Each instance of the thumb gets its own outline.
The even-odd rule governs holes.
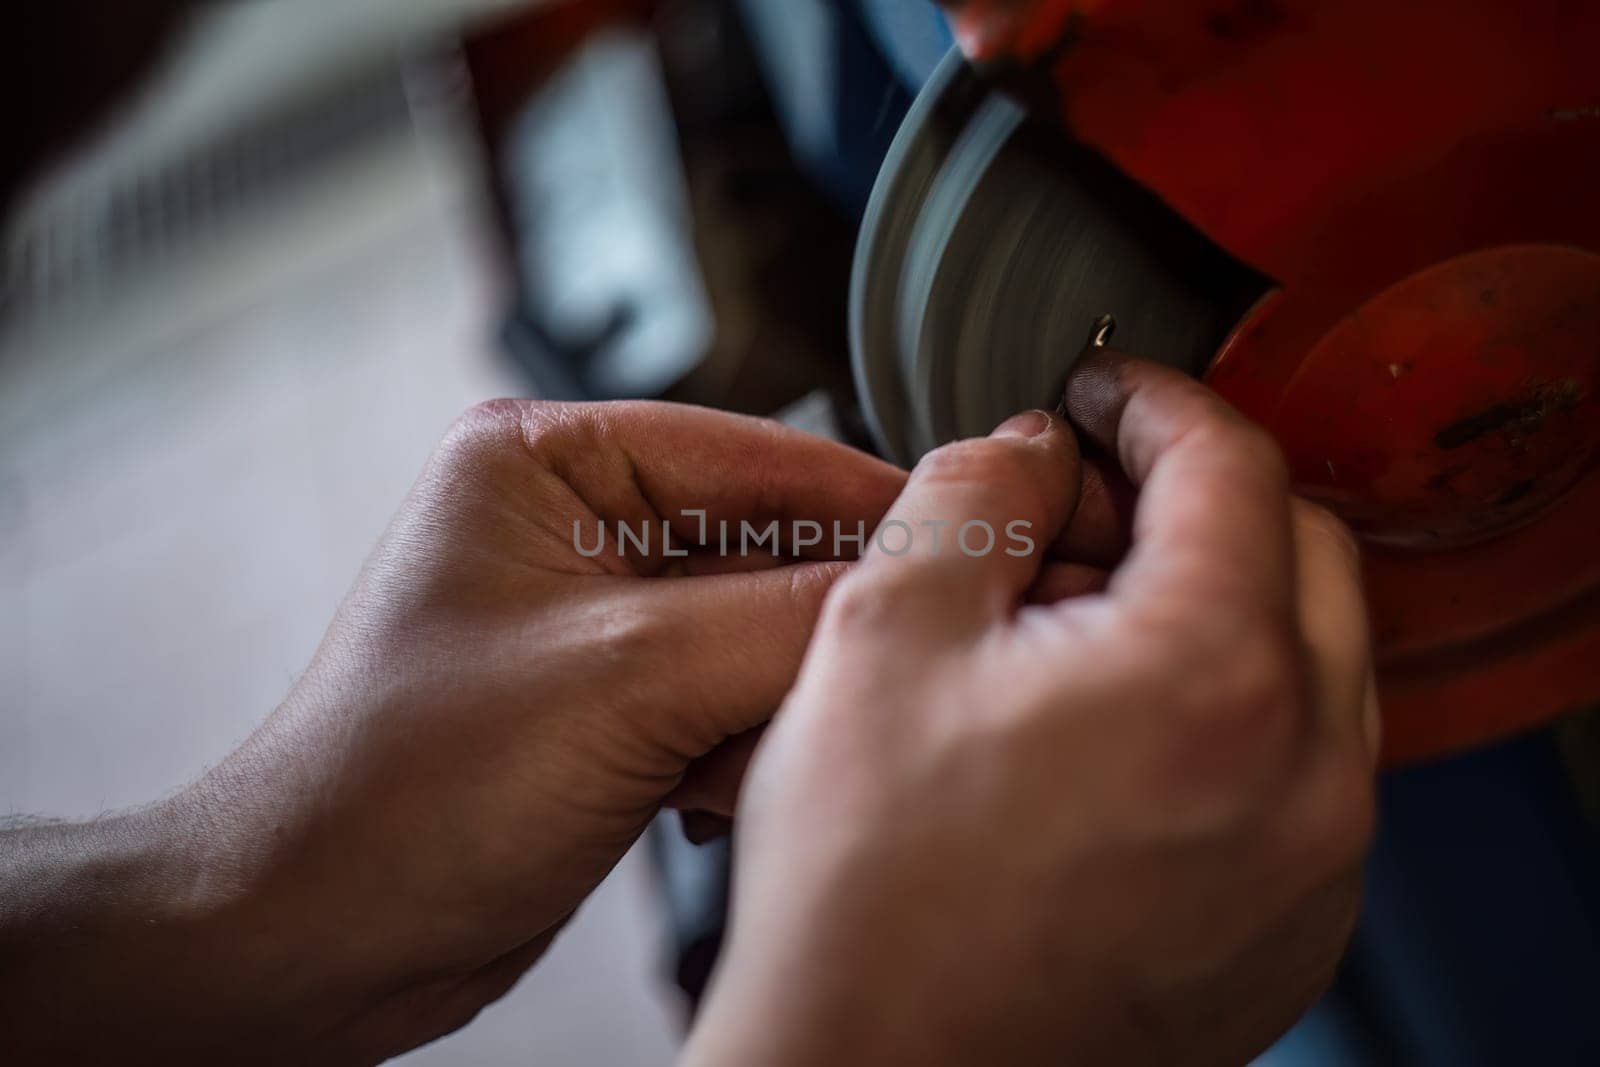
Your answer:
[[[926,455],[880,526],[871,548],[849,581],[859,591],[884,592],[915,613],[985,625],[1009,614],[1039,575],[1044,548],[1056,540],[1074,511],[1081,484],[1080,456],[1072,430],[1061,420],[1041,411],[1030,411],[1011,418],[987,438],[958,441]]]

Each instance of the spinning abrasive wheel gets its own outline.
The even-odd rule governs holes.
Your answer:
[[[906,464],[943,441],[984,434],[1019,409],[1052,406],[1096,319],[1115,316],[1116,345],[1200,376],[1279,439],[1302,493],[1335,509],[1362,535],[1391,762],[1473,746],[1600,700],[1600,216],[1599,7],[1543,0],[1478,3],[1286,0],[1227,6],[1180,0],[969,0],[954,15],[960,46],[929,80],[898,135],[871,200],[858,249],[851,308],[855,374],[869,421],[884,453]]]
[[[906,464],[945,440],[982,435],[1019,409],[1054,407],[1068,371],[1098,318],[1109,313],[1118,323],[1117,344],[1198,375],[1269,283],[1219,249],[1152,196],[981,78],[957,51],[951,54],[927,83],[895,140],[865,215],[850,306],[856,375],[870,423],[884,453]]]

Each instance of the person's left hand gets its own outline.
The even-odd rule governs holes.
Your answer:
[[[95,1013],[136,1031],[154,1000],[193,999],[195,1019],[224,1021],[211,1048],[203,1021],[187,1029],[185,1054],[227,1052],[228,1060],[374,1062],[456,1029],[515,982],[641,833],[694,761],[767,720],[791,687],[825,593],[845,565],[833,562],[833,525],[869,533],[905,483],[902,471],[846,447],[758,420],[662,404],[564,405],[501,401],[464,416],[439,450],[342,607],[312,665],[283,705],[237,753],[174,799],[132,818],[192,865],[168,883],[167,901],[183,899],[174,971]],[[789,556],[793,520],[821,523],[822,543],[800,550],[818,563],[774,559],[765,545],[739,558],[740,521],[761,532],[777,519]],[[683,511],[702,508],[711,546],[727,520],[731,553],[663,554],[662,522],[671,523],[674,549],[699,544],[702,520]],[[653,530],[648,552],[618,550],[616,522]],[[598,522],[607,524],[605,552],[586,559],[596,542]]]

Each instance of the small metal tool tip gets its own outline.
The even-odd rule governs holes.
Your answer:
[[[1116,330],[1116,321],[1113,315],[1105,314],[1097,318],[1093,324],[1084,352],[1105,347]],[[1064,421],[1068,416],[1067,388],[1064,388],[1055,410],[1056,415]]]
[[[1100,348],[1105,346],[1116,330],[1116,321],[1113,315],[1105,314],[1096,319],[1091,330],[1089,341],[1087,347],[1092,348]]]

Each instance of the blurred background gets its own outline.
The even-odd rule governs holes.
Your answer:
[[[850,386],[846,304],[855,231],[875,174],[911,99],[951,42],[928,0],[128,0],[112,6],[65,0],[22,15],[23,90],[5,94],[5,215],[0,243],[0,810],[83,817],[160,796],[224,755],[286,694],[367,552],[452,418],[475,401],[502,395],[584,398],[658,396],[771,415],[863,445],[867,440]],[[1573,801],[1568,751],[1594,744],[1593,719],[1389,778],[1364,925],[1339,989],[1263,1063],[1600,1063],[1593,810]],[[724,907],[726,847],[693,847],[668,823],[625,861],[534,974],[466,1031],[406,1058],[416,1064],[668,1064],[715,953]]]
[[[816,2],[704,0],[263,0],[220,4],[137,0],[110,6],[72,1],[25,15],[16,48],[27,89],[7,94],[0,284],[0,811],[84,817],[161,796],[224,755],[286,694],[367,553],[451,419],[490,396],[664,396],[767,414],[785,408],[819,429],[850,420],[844,303],[857,213],[910,94],[873,57],[859,13]],[[410,1057],[418,1063],[666,1064],[673,1058],[688,1000],[675,984],[681,943],[702,975],[720,918],[721,852],[692,850],[674,828],[627,860],[535,973],[467,1031]],[[865,55],[871,88],[839,80]]]

